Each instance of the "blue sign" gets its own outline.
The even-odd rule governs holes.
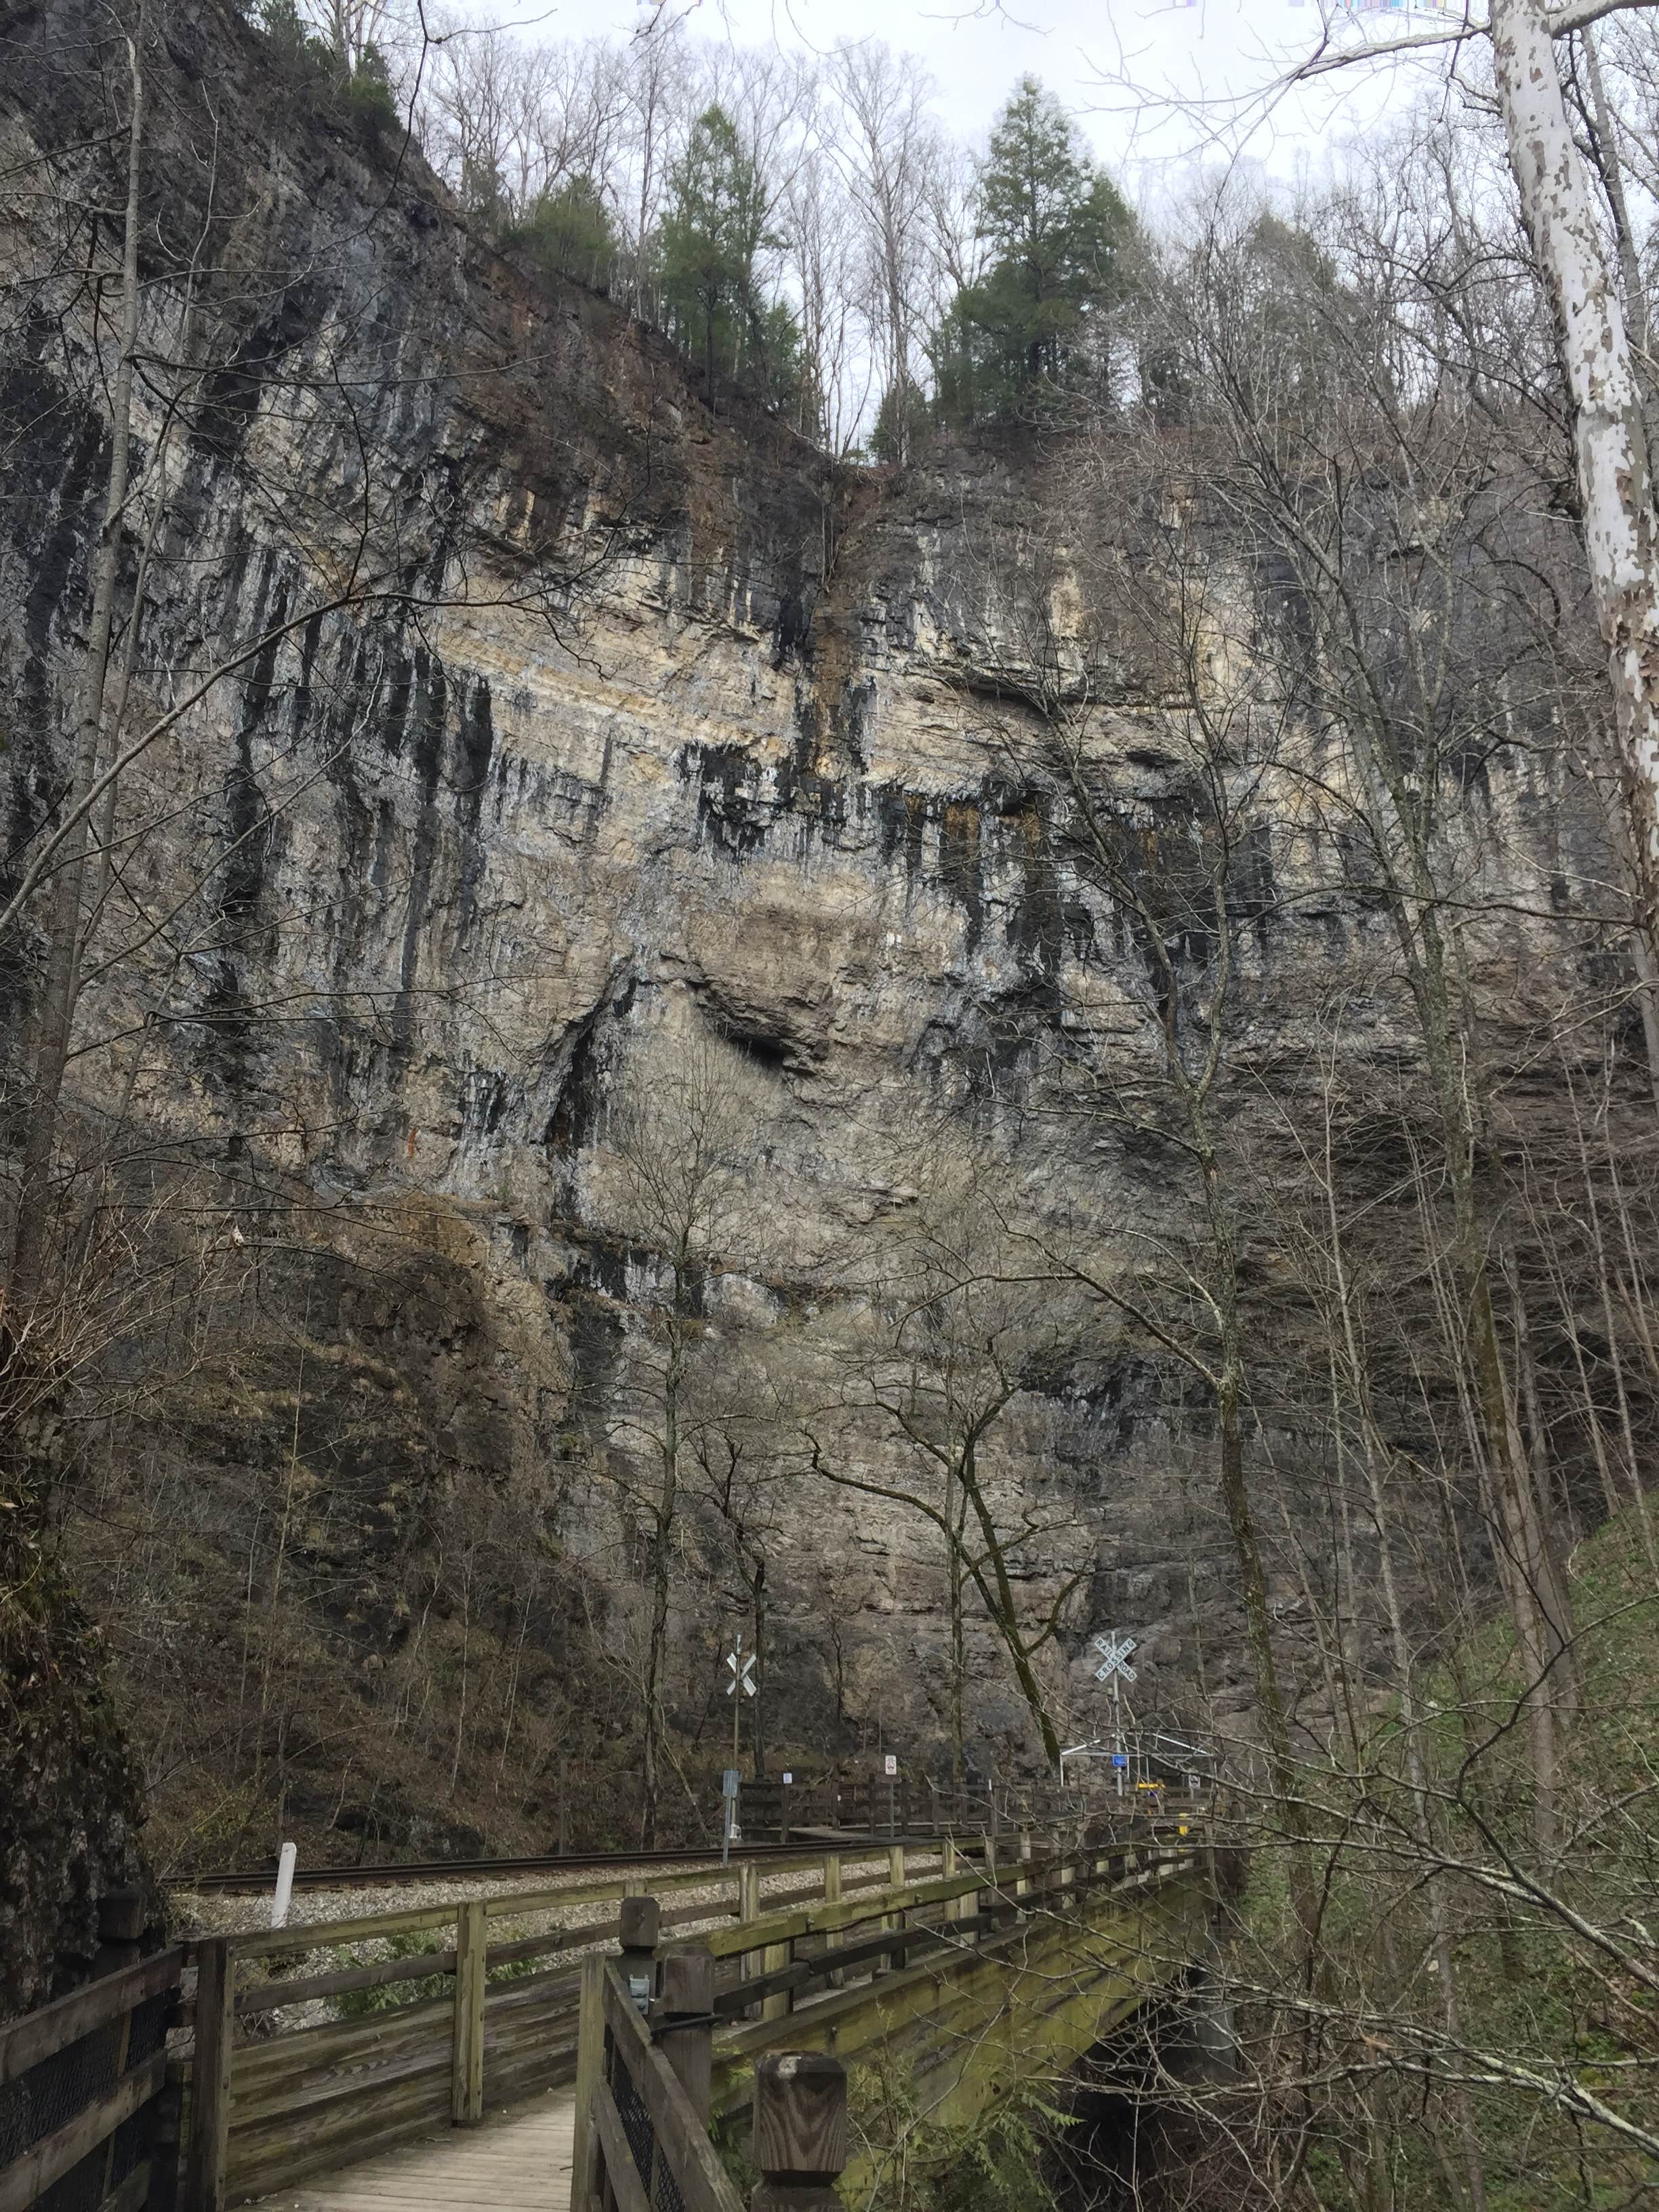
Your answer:
[[[1115,1753],[1111,1755],[1111,1765],[1115,1768],[1122,1769],[1127,1768],[1129,1763],[1127,1755],[1121,1753]]]

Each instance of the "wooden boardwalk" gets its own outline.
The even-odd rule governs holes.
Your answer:
[[[259,2212],[568,2212],[575,2103],[573,2087],[556,2088],[470,2129],[447,2129],[441,2134],[343,2169],[313,2184],[260,2200]]]

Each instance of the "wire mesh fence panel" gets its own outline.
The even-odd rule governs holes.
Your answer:
[[[686,2212],[683,2195],[667,2160],[662,2156],[651,2114],[612,2036],[606,2033],[605,2081],[643,2190],[656,2212]]]
[[[176,1952],[150,1962],[139,1978],[126,1972],[109,1978],[107,2008],[103,2005],[101,1984],[7,2026],[9,2079],[0,2079],[0,2193],[34,2212],[94,2212],[151,2156],[160,2058],[176,2008],[179,1960]],[[26,2052],[30,2041],[48,2046],[30,2063]],[[81,2027],[76,2016],[89,2009],[105,2013]],[[100,2122],[99,2107],[113,2106]]]

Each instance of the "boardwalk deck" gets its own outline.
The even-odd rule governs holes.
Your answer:
[[[309,2186],[287,2191],[262,2200],[251,2212],[568,2212],[575,2093],[568,2087],[546,2093],[473,2129],[453,2130],[353,2166]]]

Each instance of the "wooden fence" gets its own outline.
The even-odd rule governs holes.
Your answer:
[[[167,2030],[176,2015],[184,1953],[175,1947],[105,1974],[81,1990],[0,2027],[0,2212],[170,2212],[176,2163],[176,2117],[166,2094]]]
[[[751,2097],[757,2142],[769,2145],[763,2172],[799,2201],[836,2206],[827,2184],[846,2165],[845,2057],[899,2047],[922,2111],[965,2118],[1023,2072],[1068,2063],[1111,2023],[1184,1971],[1213,1891],[1209,1850],[1179,1837],[1135,1848],[1079,1841],[1043,1853],[1031,1850],[1006,1869],[963,1867],[948,1846],[936,1879],[907,1882],[902,1847],[895,1847],[890,1881],[869,1896],[849,1899],[828,1879],[823,1898],[716,1934],[709,1942],[662,1949],[657,1901],[636,1898],[623,1906],[621,1957],[590,1960],[583,1971],[571,2212],[741,2212],[741,2203],[708,2144],[709,2116]],[[786,2107],[793,2115],[779,2148],[772,2123]],[[807,2035],[816,2049],[778,2052]]]
[[[577,2076],[583,1954],[611,1950],[623,1931],[626,1882],[611,1879],[196,1942],[195,2046],[186,2080],[184,2212],[210,2212],[305,2180],[448,2124],[472,2125],[485,2113]],[[882,1844],[646,1878],[667,1901],[658,1915],[661,1930],[705,1929],[721,1984],[700,2008],[740,2039],[751,2023],[787,2021],[799,1998],[898,1972],[948,1942],[987,1943],[1051,1889],[1127,1879],[1137,1863],[1130,1845],[1084,1843],[1079,1822],[1051,1836],[1024,1830],[1000,1847],[986,1838]],[[500,1933],[501,1919],[544,1919],[556,1911],[568,1923],[527,1935]],[[398,1954],[342,1964],[340,1949],[371,1941]],[[316,2021],[317,2010],[354,1997],[376,2009]],[[763,1876],[793,1885],[787,1899],[763,1899]]]
[[[1015,1833],[1021,1826],[1051,1827],[1078,1820],[1130,1822],[1147,1816],[1152,1790],[1132,1793],[1116,1808],[1097,1800],[1091,1804],[1053,1785],[1001,1786],[991,1792],[956,1791],[902,1775],[891,1778],[838,1770],[821,1776],[745,1780],[740,1788],[739,1818],[744,1840],[788,1843],[809,1836],[915,1840],[976,1834],[995,1839]],[[1158,1817],[1172,1816],[1182,1808],[1194,1819],[1208,1818],[1212,1806],[1170,1790],[1159,1790],[1155,1801]]]
[[[880,2056],[900,2063],[921,2113],[953,2121],[972,2118],[995,2086],[1033,2071],[1059,2074],[1157,1988],[1178,1983],[1203,1945],[1203,1927],[1215,1897],[1214,1854],[1205,1841],[1178,1831],[1132,1845],[1103,1839],[1024,1845],[1024,1856],[968,1868],[948,1848],[938,1875],[909,1881],[900,1849],[890,1887],[858,1898],[826,1899],[716,1933],[708,1942],[716,1972],[714,2109],[726,2112],[742,2100],[749,2066],[765,2051],[802,2042],[849,2063]]]
[[[570,2212],[744,2212],[742,2198],[710,2142],[714,1961],[706,1947],[657,1954],[659,1919],[656,1901],[646,1897],[624,1906],[620,1959],[595,1959],[585,1967]],[[761,2176],[749,2212],[842,2212],[832,2186],[847,2160],[847,2087],[844,2069],[834,2057],[792,2052],[764,2056],[757,2066],[752,2098],[751,2158]]]
[[[706,1995],[708,1954],[682,1968],[665,1992],[653,1959],[660,1925],[656,1899],[641,1898],[623,1906],[619,1959],[594,1958],[584,1967],[570,2212],[742,2212],[742,2202],[709,2140],[711,2015],[705,2003],[699,2016],[691,2006]]]
[[[238,1936],[197,1939],[188,1948],[197,1968],[194,2055],[186,2073],[184,2212],[214,2212],[391,2148],[446,2124],[474,2124],[484,2113],[575,2077],[580,1968],[569,1956],[617,1941],[626,1883],[617,1878]],[[662,1912],[662,1925],[679,1928],[759,1916],[762,1875],[793,1877],[812,1896],[841,1881],[841,1859],[805,1855],[648,1879],[665,1896],[692,1888],[715,1895]],[[392,1993],[392,2003],[360,2016],[299,2025],[294,2010],[359,1993]],[[592,1914],[540,1934],[490,1942],[490,1923],[592,1905]],[[367,1941],[388,1942],[404,1954],[365,1964],[314,1966],[318,1956]],[[891,1867],[884,1862],[848,1879],[848,1891],[886,1884]],[[412,1984],[427,1984],[408,2002],[395,1999]],[[267,1978],[271,1960],[288,1970]]]

